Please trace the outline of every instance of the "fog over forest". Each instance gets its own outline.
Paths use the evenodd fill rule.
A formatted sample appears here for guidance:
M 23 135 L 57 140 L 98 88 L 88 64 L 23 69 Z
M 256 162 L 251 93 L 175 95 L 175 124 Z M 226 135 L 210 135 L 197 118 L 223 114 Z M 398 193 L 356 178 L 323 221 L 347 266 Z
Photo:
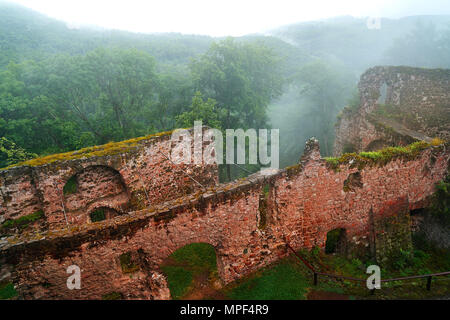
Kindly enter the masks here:
M 16 4 L 0 1 L 0 168 L 37 156 L 66 151 L 193 125 L 194 120 L 202 119 L 204 124 L 219 128 L 280 128 L 280 167 L 296 163 L 303 150 L 305 140 L 314 135 L 319 139 L 323 156 L 332 154 L 335 118 L 345 106 L 358 107 L 357 81 L 364 70 L 377 65 L 402 65 L 431 68 L 450 68 L 450 15 L 419 15 L 400 18 L 381 18 L 375 28 L 364 18 L 345 16 L 291 24 L 262 32 L 238 37 L 216 37 L 175 33 L 134 33 L 125 31 L 83 27 L 71 28 L 68 24 Z M 245 172 L 232 168 L 232 177 L 242 176 Z M 255 166 L 247 165 L 248 170 L 258 170 Z

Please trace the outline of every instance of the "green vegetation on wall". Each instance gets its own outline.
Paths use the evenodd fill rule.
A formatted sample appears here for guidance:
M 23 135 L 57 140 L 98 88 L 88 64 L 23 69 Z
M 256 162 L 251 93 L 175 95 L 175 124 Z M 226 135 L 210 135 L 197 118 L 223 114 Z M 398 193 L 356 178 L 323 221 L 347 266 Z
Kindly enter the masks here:
M 27 228 L 30 224 L 44 217 L 45 216 L 43 211 L 39 210 L 39 211 L 33 213 L 16 219 L 7 220 L 0 225 L 0 232 L 2 231 L 6 231 L 11 229 L 18 228 L 19 230 L 23 230 Z
M 358 154 L 354 153 L 348 153 L 338 157 L 329 157 L 325 158 L 328 166 L 336 171 L 340 165 L 347 165 L 349 164 L 353 167 L 361 169 L 368 165 L 378 165 L 382 166 L 392 161 L 397 159 L 412 160 L 421 154 L 422 151 L 432 146 L 432 145 L 424 141 L 420 141 L 406 146 L 392 147 L 388 147 L 378 151 L 362 152 Z
M 121 300 L 123 298 L 121 293 L 117 292 L 111 292 L 111 293 L 103 295 L 102 298 L 102 300 Z

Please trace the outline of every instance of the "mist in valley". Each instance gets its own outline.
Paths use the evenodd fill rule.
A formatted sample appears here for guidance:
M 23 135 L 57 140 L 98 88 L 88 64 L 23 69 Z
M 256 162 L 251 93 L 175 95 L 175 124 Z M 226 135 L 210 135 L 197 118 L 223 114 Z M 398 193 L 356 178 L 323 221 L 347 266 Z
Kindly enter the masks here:
M 301 23 L 274 30 L 271 34 L 300 49 L 306 58 L 300 63 L 292 65 L 288 83 L 285 88 L 283 95 L 269 106 L 268 113 L 272 127 L 280 128 L 282 165 L 287 166 L 297 162 L 303 150 L 305 140 L 312 136 L 320 140 L 322 156 L 331 156 L 334 137 L 334 126 L 338 113 L 346 106 L 357 107 L 359 102 L 357 84 L 362 73 L 369 68 L 380 65 L 401 65 L 428 68 L 450 68 L 450 16 L 415 16 L 398 19 L 379 19 L 379 28 L 369 28 L 367 19 L 349 17 L 341 17 L 318 22 Z M 304 90 L 305 86 L 316 88 L 317 92 L 311 95 L 311 91 Z

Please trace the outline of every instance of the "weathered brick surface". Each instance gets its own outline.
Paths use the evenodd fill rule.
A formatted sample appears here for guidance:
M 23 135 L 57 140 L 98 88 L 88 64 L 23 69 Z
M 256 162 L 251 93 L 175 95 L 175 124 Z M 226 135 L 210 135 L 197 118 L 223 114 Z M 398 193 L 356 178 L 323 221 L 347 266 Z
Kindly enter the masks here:
M 336 155 L 351 151 L 373 150 L 392 145 L 408 144 L 418 138 L 422 139 L 439 137 L 445 140 L 450 140 L 450 70 L 438 69 L 425 69 L 406 67 L 375 67 L 368 70 L 362 75 L 359 83 L 360 105 L 357 110 L 344 112 L 337 125 L 334 151 Z M 379 105 L 389 105 L 396 114 L 389 119 L 381 119 L 373 115 L 377 109 Z
M 15 168 L 10 170 L 0 173 L 0 223 L 9 219 L 15 219 L 24 215 L 28 215 L 41 209 L 41 202 L 39 193 L 36 188 L 35 181 L 30 168 Z
M 224 283 L 229 283 L 288 254 L 285 246 L 286 242 L 296 249 L 325 245 L 327 232 L 337 228 L 345 228 L 350 248 L 366 251 L 383 239 L 372 239 L 374 227 L 374 216 L 377 221 L 391 217 L 398 211 L 386 209 L 390 203 L 395 204 L 402 198 L 407 200 L 409 209 L 421 208 L 433 192 L 435 183 L 443 178 L 447 171 L 450 153 L 442 147 L 432 147 L 425 150 L 416 158 L 409 161 L 398 159 L 383 166 L 368 166 L 360 170 L 349 164 L 342 164 L 338 170 L 330 169 L 320 155 L 318 148 L 314 141 L 310 141 L 299 165 L 278 172 L 268 176 L 258 175 L 213 188 L 205 193 L 196 193 L 147 209 L 130 213 L 97 223 L 80 225 L 76 228 L 58 230 L 34 236 L 12 238 L 0 244 L 3 264 L 16 266 L 12 278 L 22 298 L 31 299 L 35 298 L 100 299 L 103 295 L 113 292 L 120 292 L 124 298 L 169 298 L 166 281 L 159 268 L 162 261 L 177 249 L 189 243 L 202 242 L 211 244 L 216 250 L 219 275 Z M 66 286 L 66 268 L 74 263 L 82 269 L 82 290 L 68 290 Z M 119 255 L 133 251 L 139 258 L 139 269 L 131 274 L 124 274 L 119 263 Z M 344 189 L 344 182 L 355 172 L 359 172 L 358 186 L 348 189 Z
M 375 241 L 374 246 L 376 260 L 382 267 L 393 262 L 398 259 L 401 253 L 400 250 L 408 251 L 412 251 L 411 221 L 409 205 L 407 197 L 401 197 L 396 200 L 387 201 L 379 211 L 373 214 L 373 236 Z
M 167 135 L 140 141 L 135 148 L 122 153 L 63 161 L 35 167 L 21 167 L 0 171 L 0 222 L 43 210 L 49 230 L 37 229 L 0 240 L 0 279 L 13 279 L 22 299 L 99 299 L 105 295 L 119 292 L 125 299 L 168 299 L 170 295 L 166 280 L 159 266 L 172 252 L 189 243 L 202 242 L 211 244 L 216 252 L 219 276 L 224 283 L 229 283 L 288 254 L 286 242 L 296 249 L 324 248 L 328 231 L 345 228 L 348 253 L 370 255 L 384 264 L 401 249 L 411 249 L 409 211 L 426 206 L 437 182 L 448 173 L 450 153 L 445 146 L 429 147 L 413 159 L 397 158 L 383 165 L 375 164 L 360 169 L 347 162 L 333 169 L 321 158 L 317 142 L 310 140 L 298 165 L 267 175 L 256 175 L 224 185 L 218 185 L 217 166 L 175 165 L 164 156 L 170 154 L 174 144 Z M 349 146 L 356 150 L 374 149 L 391 144 L 405 144 L 418 138 L 438 136 L 449 139 L 449 70 L 429 70 L 399 67 L 377 67 L 367 71 L 360 80 L 361 106 L 355 113 L 344 114 L 337 128 L 336 153 L 340 153 Z M 405 119 L 395 119 L 394 128 L 371 116 L 379 104 L 393 105 Z M 82 268 L 82 290 L 68 290 L 66 284 L 68 276 L 66 270 L 71 264 Z M 128 273 L 122 269 L 119 256 L 130 252 L 137 266 Z M 89 213 L 98 208 L 108 208 L 106 221 L 90 223 Z M 67 180 L 74 175 L 79 183 L 76 194 L 63 195 L 63 188 Z M 186 171 L 209 190 L 203 190 L 182 171 Z M 383 87 L 387 90 L 380 99 Z M 65 223 L 64 211 L 69 225 Z
M 120 212 L 139 209 L 155 204 L 167 201 L 198 190 L 202 188 L 180 171 L 189 171 L 194 178 L 206 187 L 216 185 L 218 181 L 218 170 L 216 165 L 201 166 L 188 164 L 175 165 L 166 158 L 171 152 L 174 142 L 169 134 L 140 141 L 135 148 L 124 153 L 54 162 L 46 165 L 31 167 L 18 167 L 0 171 L 0 185 L 1 199 L 0 220 L 14 219 L 40 210 L 44 211 L 46 220 L 50 229 L 56 229 L 66 224 L 65 219 L 71 224 L 82 224 L 88 222 L 89 213 L 99 207 L 109 207 Z M 63 187 L 72 176 L 76 176 L 78 183 L 77 193 L 69 195 L 63 195 Z
M 77 181 L 77 189 L 75 193 L 64 195 L 64 201 L 65 209 L 70 219 L 70 224 L 77 224 L 88 223 L 90 213 L 100 207 L 107 207 L 116 209 L 119 212 L 127 212 L 129 204 L 129 197 L 127 193 L 127 189 L 119 173 L 107 167 L 101 166 L 91 166 L 80 172 L 75 176 Z

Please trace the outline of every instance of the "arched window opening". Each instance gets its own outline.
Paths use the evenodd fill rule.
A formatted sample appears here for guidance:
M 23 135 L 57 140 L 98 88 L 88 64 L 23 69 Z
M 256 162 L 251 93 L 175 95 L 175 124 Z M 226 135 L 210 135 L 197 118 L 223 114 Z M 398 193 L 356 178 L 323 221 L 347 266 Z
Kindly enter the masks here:
M 219 290 L 221 286 L 218 274 L 217 261 L 215 249 L 212 245 L 205 243 L 191 243 L 180 248 L 173 252 L 170 256 L 165 259 L 161 265 L 161 269 L 167 278 L 169 288 L 173 299 L 198 299 L 207 298 L 219 294 Z
M 78 188 L 78 185 L 76 175 L 75 175 L 70 178 L 69 178 L 63 188 L 63 192 L 64 196 L 65 196 L 76 193 Z
M 328 254 L 345 254 L 346 252 L 346 230 L 342 228 L 338 228 L 330 231 L 327 234 L 325 249 L 325 253 Z
M 126 212 L 130 205 L 130 197 L 126 186 L 120 173 L 116 170 L 108 166 L 100 165 L 91 165 L 77 172 L 69 178 L 63 188 L 64 208 L 67 215 L 72 222 L 78 224 L 82 224 L 92 222 L 96 222 L 112 218 L 122 212 Z M 112 206 L 118 209 L 104 208 L 97 209 L 100 207 L 110 207 Z

